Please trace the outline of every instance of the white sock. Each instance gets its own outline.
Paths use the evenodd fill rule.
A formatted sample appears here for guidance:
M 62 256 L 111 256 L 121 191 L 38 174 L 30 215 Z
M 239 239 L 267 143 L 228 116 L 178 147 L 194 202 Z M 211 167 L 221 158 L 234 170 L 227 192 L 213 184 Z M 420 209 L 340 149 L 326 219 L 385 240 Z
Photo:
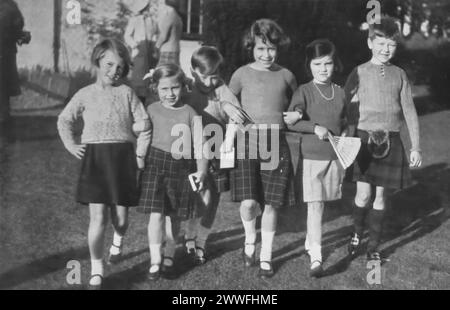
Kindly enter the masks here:
M 164 250 L 164 257 L 172 258 L 170 259 L 164 259 L 164 265 L 169 266 L 173 265 L 173 261 L 172 261 L 175 255 L 176 247 L 176 245 L 174 241 L 172 240 L 167 240 L 166 243 Z M 170 263 L 166 263 L 169 262 L 170 260 Z
M 271 262 L 272 260 L 272 250 L 273 240 L 275 235 L 275 231 L 271 231 L 271 232 L 262 230 L 261 232 L 261 236 L 262 240 L 261 245 L 260 262 Z M 264 269 L 268 269 L 271 267 L 267 264 L 261 263 L 261 267 Z
M 91 258 L 91 275 L 99 275 L 103 276 L 104 274 L 104 272 L 103 259 L 93 260 Z M 92 279 L 91 277 L 90 284 L 93 285 L 97 285 L 101 284 L 101 278 L 99 277 L 93 277 Z
M 251 256 L 255 252 L 256 232 L 256 218 L 250 221 L 245 221 L 242 217 L 241 219 L 244 227 L 245 235 L 245 248 L 244 250 L 246 255 Z
M 305 247 L 305 251 L 308 253 L 309 253 L 311 246 L 310 248 L 309 239 L 308 233 L 307 235 L 306 233 L 304 247 Z
M 110 254 L 115 255 L 117 255 L 121 253 L 122 243 L 123 245 L 123 238 L 125 237 L 120 235 L 116 232 L 114 232 L 112 245 L 109 250 Z
M 151 265 L 160 265 L 161 263 L 161 244 L 150 244 L 149 247 L 150 251 Z
M 205 249 L 207 239 L 210 233 L 211 229 L 205 227 L 200 224 L 198 227 L 198 230 L 196 242 L 197 246 L 202 248 Z
M 321 246 L 317 244 L 312 244 L 314 245 L 311 245 L 309 252 L 311 259 L 311 263 L 315 262 L 313 261 L 318 261 L 322 262 L 322 259 Z

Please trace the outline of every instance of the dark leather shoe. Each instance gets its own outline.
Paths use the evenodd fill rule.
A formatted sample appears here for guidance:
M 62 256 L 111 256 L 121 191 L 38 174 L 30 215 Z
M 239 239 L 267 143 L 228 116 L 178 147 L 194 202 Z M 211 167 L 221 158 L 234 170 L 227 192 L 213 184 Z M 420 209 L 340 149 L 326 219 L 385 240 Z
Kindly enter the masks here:
M 196 249 L 194 260 L 194 263 L 198 266 L 203 265 L 207 262 L 207 258 L 205 249 L 197 246 Z M 201 255 L 198 254 L 199 250 L 201 253 Z
M 161 274 L 161 266 L 157 271 L 153 272 L 151 272 L 149 271 L 147 275 L 147 279 L 151 281 L 155 281 L 159 279 Z
M 323 273 L 323 271 L 322 262 L 319 261 L 315 261 L 311 263 L 311 266 L 316 262 L 320 263 L 319 264 L 319 265 L 315 267 L 310 269 L 310 277 L 317 278 L 321 277 Z
M 95 275 L 91 275 L 91 276 L 89 281 L 88 290 L 102 290 L 103 286 L 103 276 L 99 274 L 93 274 Z M 90 282 L 91 279 L 95 277 L 100 277 L 101 281 L 100 280 L 100 284 L 95 285 L 91 285 Z
M 380 262 L 382 261 L 381 254 L 377 251 L 369 251 L 367 254 L 367 260 L 370 261 L 375 261 Z
M 260 265 L 258 276 L 263 279 L 268 278 L 269 278 L 273 277 L 274 273 L 273 266 L 272 268 L 272 263 L 267 261 L 262 261 L 264 262 L 260 262 L 260 264 L 263 263 L 269 264 L 270 268 L 271 269 L 263 269 Z
M 355 257 L 358 253 L 360 247 L 361 241 L 361 236 L 356 233 L 353 233 L 349 244 L 348 247 L 348 252 L 351 257 Z
M 177 278 L 177 275 L 175 267 L 173 260 L 173 258 L 169 257 L 164 257 L 163 259 L 163 263 L 161 266 L 161 275 L 166 279 L 172 280 Z M 164 260 L 170 260 L 172 263 L 172 265 L 168 266 L 169 265 L 164 265 Z
M 245 246 L 242 250 L 242 255 L 245 267 L 251 267 L 255 265 L 256 263 L 256 249 L 254 252 L 251 256 L 248 256 L 245 252 Z
M 111 254 L 110 252 L 106 262 L 108 265 L 112 265 L 116 264 L 122 260 L 122 252 L 117 253 L 119 254 Z M 121 247 L 115 246 L 117 245 L 112 244 L 112 247 L 119 248 L 117 249 L 121 250 Z

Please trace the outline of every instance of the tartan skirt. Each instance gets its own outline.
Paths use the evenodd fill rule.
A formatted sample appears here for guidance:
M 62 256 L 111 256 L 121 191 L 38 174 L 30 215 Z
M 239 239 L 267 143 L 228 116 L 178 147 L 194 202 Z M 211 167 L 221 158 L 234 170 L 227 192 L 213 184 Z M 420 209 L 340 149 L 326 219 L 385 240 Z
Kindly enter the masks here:
M 256 159 L 248 159 L 248 155 L 243 159 L 237 159 L 235 168 L 231 170 L 230 175 L 231 198 L 234 201 L 240 202 L 244 200 L 255 200 L 259 202 L 261 206 L 270 205 L 276 208 L 281 208 L 285 206 L 295 206 L 296 202 L 294 182 L 294 175 L 289 146 L 284 134 L 280 132 L 279 147 L 279 162 L 277 167 L 272 170 L 267 170 L 261 169 L 261 164 L 270 160 Z M 246 153 L 248 153 L 249 144 L 247 139 L 246 144 Z
M 139 196 L 136 173 L 137 167 L 133 143 L 103 143 L 101 144 L 87 144 L 84 156 L 82 160 L 81 170 L 77 188 L 76 198 L 77 202 L 84 204 L 94 203 L 125 206 L 128 207 L 137 205 Z
M 219 193 L 225 192 L 230 190 L 230 183 L 229 170 L 225 169 L 220 169 L 220 160 L 216 159 L 210 161 L 209 170 L 211 177 L 210 179 L 213 184 L 214 190 L 215 190 Z
M 387 157 L 380 159 L 373 158 L 368 148 L 368 141 L 369 135 L 367 131 L 359 130 L 357 132 L 357 136 L 361 138 L 362 145 L 354 164 L 353 171 L 353 181 L 365 182 L 377 186 L 393 189 L 402 189 L 411 186 L 412 182 L 411 173 L 409 169 L 409 162 L 406 156 L 403 144 L 399 132 L 389 132 L 389 138 L 391 143 L 391 147 Z
M 180 52 L 161 52 L 157 66 L 163 65 L 166 64 L 175 64 L 179 66 L 180 64 Z
M 137 211 L 143 213 L 161 213 L 167 215 L 174 216 L 181 219 L 186 219 L 190 212 L 191 207 L 193 203 L 194 194 L 187 176 L 195 171 L 195 161 L 187 159 L 174 159 L 171 153 L 167 152 L 151 147 L 146 158 L 146 167 L 142 175 L 141 182 L 141 191 Z

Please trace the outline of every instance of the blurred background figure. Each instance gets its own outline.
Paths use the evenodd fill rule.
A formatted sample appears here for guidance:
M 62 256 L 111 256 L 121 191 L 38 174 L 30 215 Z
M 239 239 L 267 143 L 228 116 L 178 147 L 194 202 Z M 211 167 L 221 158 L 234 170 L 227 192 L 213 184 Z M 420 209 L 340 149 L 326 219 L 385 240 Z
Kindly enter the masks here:
M 10 115 L 10 97 L 20 95 L 21 92 L 16 60 L 17 49 L 17 45 L 27 44 L 31 41 L 31 36 L 29 32 L 23 31 L 24 23 L 23 17 L 15 1 L 11 0 L 1 0 L 0 3 L 0 135 L 4 135 L 9 127 Z
M 162 0 L 159 5 L 158 16 L 159 37 L 156 43 L 156 47 L 159 51 L 159 60 L 158 65 L 172 63 L 180 65 L 180 42 L 183 29 L 183 23 L 180 11 L 180 4 L 178 0 Z
M 144 75 L 152 68 L 156 65 L 157 59 L 155 47 L 155 43 L 158 30 L 156 21 L 153 19 L 154 15 L 154 9 L 150 4 L 150 0 L 135 0 L 130 8 L 134 14 L 129 21 L 125 31 L 124 38 L 126 44 L 130 47 L 133 64 L 130 81 L 131 81 L 131 85 L 143 103 L 148 94 L 148 81 L 143 80 Z

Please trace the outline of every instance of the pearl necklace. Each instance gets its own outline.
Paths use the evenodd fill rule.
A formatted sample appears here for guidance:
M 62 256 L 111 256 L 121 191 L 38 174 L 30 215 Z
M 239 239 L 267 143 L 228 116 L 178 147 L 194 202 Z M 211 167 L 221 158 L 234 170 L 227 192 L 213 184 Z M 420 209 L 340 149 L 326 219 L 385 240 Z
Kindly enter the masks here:
M 334 86 L 332 82 L 331 84 L 332 90 L 332 94 L 330 98 L 326 97 L 321 91 L 314 81 L 313 82 L 314 86 L 315 86 L 322 98 L 323 98 L 328 101 L 333 100 L 335 95 L 334 88 Z

